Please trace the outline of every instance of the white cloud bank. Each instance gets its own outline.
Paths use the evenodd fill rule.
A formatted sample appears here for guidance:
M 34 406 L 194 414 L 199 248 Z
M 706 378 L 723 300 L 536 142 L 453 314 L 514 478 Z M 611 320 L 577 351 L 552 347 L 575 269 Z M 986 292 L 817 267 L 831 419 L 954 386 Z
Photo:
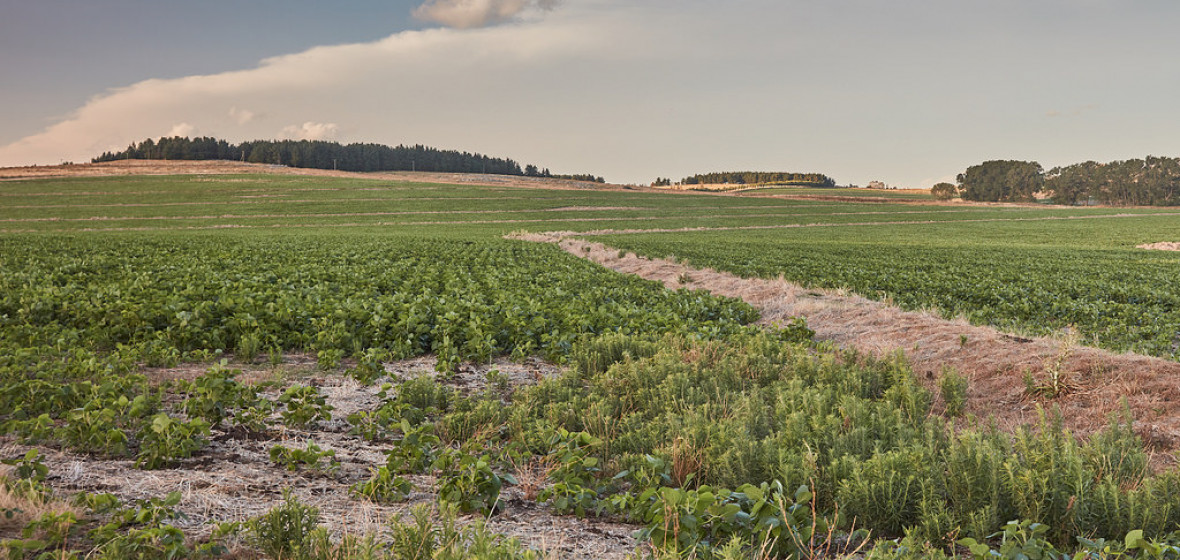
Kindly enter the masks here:
M 198 135 L 198 129 L 193 125 L 186 122 L 174 124 L 174 126 L 164 135 L 170 137 L 192 137 Z
M 334 123 L 322 123 L 306 122 L 299 126 L 291 125 L 283 128 L 279 136 L 284 139 L 303 140 L 333 140 L 336 136 L 339 126 Z
M 257 116 L 254 112 L 246 109 L 240 109 L 236 106 L 230 108 L 229 113 L 230 118 L 238 124 L 243 125 L 253 121 Z
M 510 120 L 525 116 L 499 102 L 518 98 L 513 82 L 573 51 L 589 49 L 581 33 L 566 35 L 563 29 L 533 28 L 496 28 L 463 32 L 444 29 L 404 32 L 373 43 L 314 48 L 302 53 L 267 59 L 254 69 L 165 80 L 148 80 L 95 97 L 64 120 L 39 133 L 0 147 L 0 165 L 53 164 L 65 160 L 84 161 L 104 151 L 117 150 L 150 136 L 202 133 L 229 139 L 287 138 L 331 139 L 347 128 L 356 140 L 381 141 L 434 142 L 442 146 L 471 144 L 472 135 L 441 136 L 433 130 L 472 130 L 474 123 L 459 116 L 480 113 L 492 124 L 507 125 Z
M 476 28 L 508 21 L 527 11 L 534 10 L 551 10 L 558 4 L 557 0 L 429 0 L 414 10 L 413 15 L 418 19 L 457 28 Z

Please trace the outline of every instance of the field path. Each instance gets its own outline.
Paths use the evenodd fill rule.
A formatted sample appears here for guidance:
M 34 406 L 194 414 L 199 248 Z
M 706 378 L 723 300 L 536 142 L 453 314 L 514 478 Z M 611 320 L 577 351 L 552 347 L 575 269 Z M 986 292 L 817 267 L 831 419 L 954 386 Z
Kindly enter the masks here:
M 710 269 L 699 269 L 662 259 L 652 259 L 618 251 L 597 243 L 557 235 L 531 234 L 529 240 L 556 243 L 567 252 L 615 270 L 664 283 L 669 288 L 703 289 L 717 295 L 742 298 L 762 313 L 761 324 L 771 325 L 802 316 L 819 340 L 883 358 L 902 351 L 918 377 L 937 393 L 937 381 L 945 367 L 953 368 L 970 380 L 966 413 L 985 419 L 993 416 L 998 426 L 1006 430 L 1037 421 L 1039 406 L 1061 408 L 1066 426 L 1078 435 L 1087 435 L 1108 425 L 1110 416 L 1121 410 L 1124 397 L 1134 417 L 1136 429 L 1151 450 L 1155 467 L 1166 467 L 1177 460 L 1170 453 L 1180 448 L 1180 363 L 1136 354 L 1121 354 L 1077 345 L 1064 339 L 1018 337 L 986 326 L 974 326 L 963 320 L 947 320 L 933 313 L 905 311 L 889 304 L 838 291 L 811 289 L 783 280 L 749 279 Z M 1030 372 L 1039 384 L 1048 385 L 1051 369 L 1061 372 L 1061 396 L 1032 398 L 1026 394 L 1025 373 Z

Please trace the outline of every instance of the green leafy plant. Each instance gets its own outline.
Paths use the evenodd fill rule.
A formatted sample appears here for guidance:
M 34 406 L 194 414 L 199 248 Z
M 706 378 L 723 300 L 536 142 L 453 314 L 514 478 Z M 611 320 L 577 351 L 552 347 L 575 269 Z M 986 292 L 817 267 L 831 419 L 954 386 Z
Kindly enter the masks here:
M 75 495 L 74 499 L 74 503 L 79 506 L 83 507 L 95 514 L 100 515 L 104 514 L 117 510 L 122 507 L 122 502 L 116 495 L 109 493 L 96 493 L 82 492 Z
M 205 420 L 198 418 L 185 422 L 173 418 L 161 412 L 153 417 L 139 434 L 139 452 L 136 459 L 136 465 L 145 469 L 156 469 L 173 465 L 180 459 L 189 457 L 196 451 L 206 446 L 209 433 L 209 425 Z
M 579 516 L 585 516 L 588 512 L 597 510 L 600 514 L 607 505 L 598 503 L 599 493 L 606 488 L 597 484 L 597 475 L 600 471 L 598 458 L 591 455 L 595 448 L 602 445 L 602 441 L 586 432 L 573 433 L 560 427 L 549 436 L 547 445 L 552 451 L 541 461 L 548 466 L 547 470 L 548 478 L 554 483 L 540 491 L 537 501 L 549 503 L 558 514 L 572 513 Z
M 130 558 L 148 560 L 168 560 L 191 557 L 192 549 L 188 546 L 186 536 L 182 529 L 168 524 L 159 524 L 151 526 L 130 528 L 126 533 L 115 536 L 96 549 L 94 557 L 103 560 L 121 560 Z M 202 547 L 203 550 L 217 550 L 210 547 Z
M 259 398 L 255 389 L 245 386 L 234 379 L 241 371 L 226 369 L 224 359 L 221 364 L 212 368 L 189 384 L 185 392 L 189 395 L 180 407 L 188 417 L 202 418 L 213 428 L 219 427 L 223 420 L 233 415 L 234 410 L 246 409 L 258 405 Z
M 325 472 L 337 470 L 340 464 L 336 457 L 335 450 L 321 448 L 309 439 L 304 449 L 291 448 L 281 445 L 276 445 L 270 448 L 269 455 L 271 462 L 284 467 L 289 471 L 308 470 L 319 472 Z
M 43 482 L 48 474 L 49 468 L 43 462 L 44 457 L 38 449 L 29 449 L 24 456 L 13 459 L 7 459 L 0 461 L 3 464 L 15 467 L 14 472 L 18 478 L 38 484 Z
M 34 557 L 40 559 L 76 559 L 78 554 L 66 549 L 67 541 L 78 521 L 73 512 L 66 511 L 62 512 L 48 511 L 27 522 L 19 533 L 19 538 L 7 538 L 0 540 L 0 555 L 15 560 Z M 11 519 L 10 514 L 0 518 L 0 522 Z
M 53 438 L 55 430 L 54 421 L 48 413 L 43 413 L 32 418 L 22 419 L 13 419 L 0 424 L 0 432 L 15 434 L 20 437 L 22 444 L 37 443 L 49 440 Z
M 140 395 L 130 398 L 123 394 L 115 396 L 109 393 L 120 390 L 110 384 L 104 384 L 95 390 L 93 397 L 81 407 L 70 411 L 66 415 L 66 423 L 57 430 L 58 436 L 69 446 L 80 451 L 113 456 L 121 456 L 127 453 L 129 442 L 127 431 L 132 430 L 155 409 L 155 404 L 146 395 Z
M 1056 560 L 1070 557 L 1060 552 L 1047 539 L 1050 528 L 1043 524 L 1023 520 L 1008 522 L 1001 531 L 989 536 L 989 539 L 999 537 L 999 550 L 994 550 L 987 544 L 971 538 L 962 539 L 957 543 L 967 548 L 976 560 L 1002 559 L 1007 560 Z
M 89 531 L 88 536 L 95 544 L 94 555 L 98 558 L 112 560 L 124 558 L 159 559 L 163 560 L 188 557 L 191 553 L 182 530 L 169 522 L 186 517 L 175 508 L 182 501 L 180 492 L 172 492 L 165 497 L 136 500 L 132 506 L 119 508 L 117 499 L 104 495 L 84 500 L 96 505 L 98 509 L 118 508 L 110 512 L 107 522 Z
M 298 428 L 313 428 L 321 421 L 332 420 L 331 411 L 334 407 L 326 403 L 326 399 L 316 387 L 296 385 L 289 388 L 280 395 L 277 402 L 285 406 L 280 415 L 286 425 Z
M 401 420 L 402 438 L 394 441 L 392 447 L 386 452 L 388 468 L 395 473 L 417 473 L 422 472 L 433 464 L 438 455 L 441 443 L 439 439 L 433 432 L 433 426 L 429 424 L 420 424 L 413 427 L 408 420 Z
M 369 348 L 356 357 L 357 363 L 355 367 L 348 369 L 346 373 L 363 385 L 371 385 L 378 379 L 388 374 L 384 367 L 384 363 L 392 359 L 392 355 L 387 349 L 381 348 Z
M 340 364 L 344 357 L 344 350 L 339 348 L 325 348 L 317 351 L 317 364 L 320 369 L 325 370 L 331 370 L 337 368 Z
M 454 504 L 463 513 L 479 512 L 485 515 L 492 513 L 498 508 L 499 494 L 505 481 L 515 485 L 515 478 L 508 474 L 500 475 L 493 470 L 491 458 L 484 456 L 477 456 L 444 448 L 432 466 L 438 470 L 438 501 Z
M 404 501 L 413 490 L 413 484 L 400 476 L 396 475 L 386 466 L 382 466 L 373 472 L 371 477 L 366 481 L 359 482 L 350 487 L 350 493 L 380 503 L 387 503 Z
M 387 394 L 393 387 L 386 383 L 377 396 L 383 400 L 381 405 L 372 410 L 359 410 L 348 415 L 346 421 L 352 426 L 350 433 L 361 437 L 369 441 L 383 441 L 400 431 L 403 418 L 415 415 L 409 412 L 410 406 L 406 403 L 387 399 Z

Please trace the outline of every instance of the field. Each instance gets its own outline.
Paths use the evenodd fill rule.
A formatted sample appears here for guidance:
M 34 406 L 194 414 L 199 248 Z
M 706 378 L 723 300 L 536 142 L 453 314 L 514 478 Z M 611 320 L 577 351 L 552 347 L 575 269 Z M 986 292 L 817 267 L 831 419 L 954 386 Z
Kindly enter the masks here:
M 841 197 L 901 200 L 910 200 L 932 202 L 934 199 L 927 190 L 909 189 L 886 189 L 844 188 L 840 187 L 832 188 L 782 187 L 762 187 L 739 192 L 744 196 L 752 196 L 775 195 L 805 197 Z
M 411 182 L 412 176 L 284 175 L 251 168 L 249 173 L 46 178 L 0 181 L 0 450 L 7 465 L 0 493 L 2 550 L 12 557 L 178 558 L 217 554 L 232 558 L 625 558 L 805 558 L 852 553 L 882 558 L 1004 554 L 1018 541 L 1029 558 L 1057 555 L 1173 557 L 1180 520 L 1180 476 L 1172 459 L 1180 444 L 1180 287 L 1174 282 L 1180 253 L 1137 249 L 1139 244 L 1180 240 L 1180 210 L 945 204 L 659 192 L 568 183 L 554 185 Z

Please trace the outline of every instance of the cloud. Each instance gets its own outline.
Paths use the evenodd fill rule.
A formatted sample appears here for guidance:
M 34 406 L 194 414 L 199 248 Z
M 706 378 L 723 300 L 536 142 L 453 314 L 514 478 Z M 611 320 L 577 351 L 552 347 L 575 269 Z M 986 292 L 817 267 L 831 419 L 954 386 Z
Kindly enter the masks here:
M 201 133 L 235 142 L 276 137 L 317 139 L 338 137 L 347 129 L 350 141 L 423 144 L 524 158 L 510 132 L 519 121 L 534 121 L 537 125 L 562 119 L 554 114 L 542 119 L 530 114 L 540 101 L 541 91 L 547 100 L 558 100 L 562 89 L 586 90 L 585 84 L 520 85 L 520 76 L 536 73 L 550 75 L 567 67 L 569 60 L 595 56 L 625 56 L 622 51 L 613 54 L 606 34 L 588 32 L 600 24 L 569 22 L 555 25 L 529 24 L 471 30 L 434 29 L 402 32 L 375 42 L 327 46 L 264 60 L 256 68 L 173 79 L 152 79 L 102 93 L 43 131 L 0 147 L 0 166 L 59 163 L 64 160 L 85 161 L 104 152 L 121 150 L 131 143 L 163 134 Z M 545 100 L 543 113 L 560 109 Z M 265 114 L 247 109 L 265 107 Z
M 197 132 L 197 128 L 193 125 L 186 122 L 174 124 L 165 136 L 170 137 L 191 137 L 195 136 Z
M 257 116 L 254 112 L 244 109 L 240 109 L 236 106 L 229 109 L 229 114 L 230 118 L 240 125 L 246 124 L 254 120 Z
M 414 18 L 462 29 L 482 27 L 508 21 L 530 10 L 550 11 L 558 4 L 558 0 L 428 0 L 413 11 Z
M 337 124 L 333 123 L 317 123 L 308 121 L 299 126 L 293 125 L 285 127 L 280 131 L 279 136 L 284 139 L 303 140 L 331 140 L 335 138 L 339 128 Z

